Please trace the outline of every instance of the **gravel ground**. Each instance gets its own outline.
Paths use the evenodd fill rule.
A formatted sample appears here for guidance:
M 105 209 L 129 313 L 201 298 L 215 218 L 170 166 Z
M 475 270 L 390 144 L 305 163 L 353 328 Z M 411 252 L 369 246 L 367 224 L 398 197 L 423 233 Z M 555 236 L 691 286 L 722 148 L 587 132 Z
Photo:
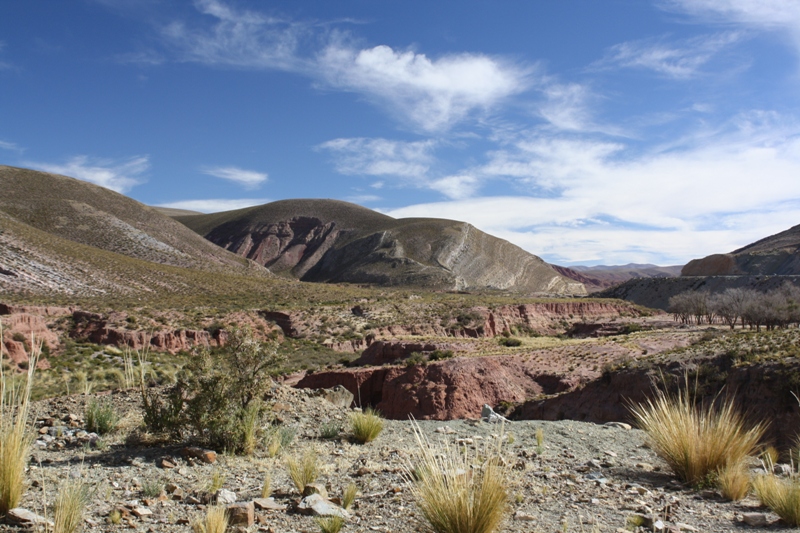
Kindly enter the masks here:
M 34 450 L 29 477 L 32 482 L 23 499 L 22 507 L 43 515 L 45 503 L 52 504 L 58 484 L 69 477 L 83 477 L 92 487 L 93 497 L 86 513 L 85 530 L 94 531 L 190 532 L 189 522 L 205 513 L 205 490 L 214 475 L 224 476 L 224 488 L 234 492 L 239 502 L 259 498 L 264 475 L 271 475 L 274 503 L 286 505 L 286 510 L 256 510 L 256 522 L 248 531 L 291 532 L 319 532 L 315 519 L 293 510 L 300 498 L 286 472 L 285 459 L 312 447 L 317 451 L 321 468 L 320 481 L 333 499 L 350 483 L 355 483 L 360 491 L 343 532 L 399 532 L 425 531 L 402 473 L 415 443 L 411 421 L 386 421 L 385 431 L 373 442 L 362 446 L 349 441 L 345 432 L 338 440 L 319 439 L 320 424 L 334 420 L 346 423 L 347 412 L 311 392 L 280 386 L 273 390 L 274 411 L 281 424 L 297 428 L 296 440 L 278 457 L 271 458 L 258 451 L 253 458 L 219 455 L 214 465 L 182 458 L 183 445 L 135 446 L 125 444 L 127 435 L 138 423 L 139 396 L 135 391 L 119 392 L 103 397 L 128 415 L 121 431 L 105 439 L 101 450 L 85 443 L 93 437 L 80 434 L 85 396 L 74 396 L 36 403 L 37 428 L 65 425 L 66 429 L 41 430 L 56 435 L 45 444 L 42 434 Z M 641 515 L 663 521 L 665 531 L 725 532 L 730 531 L 799 531 L 784 526 L 752 497 L 738 503 L 724 502 L 714 491 L 698 492 L 678 484 L 647 445 L 642 431 L 571 421 L 520 421 L 505 424 L 506 439 L 505 456 L 512 468 L 510 512 L 500 531 L 519 532 L 582 532 L 634 530 L 630 516 Z M 473 420 L 419 421 L 419 426 L 430 441 L 482 444 L 500 437 L 502 426 Z M 762 527 L 752 527 L 741 521 L 744 513 L 764 513 L 768 523 Z M 117 524 L 110 524 L 109 515 L 115 509 L 138 510 Z M 147 498 L 145 489 L 169 484 L 170 494 Z M 536 434 L 541 429 L 545 440 L 537 450 Z M 19 531 L 18 527 L 0 524 L 0 531 Z M 163 468 L 165 459 L 175 467 Z

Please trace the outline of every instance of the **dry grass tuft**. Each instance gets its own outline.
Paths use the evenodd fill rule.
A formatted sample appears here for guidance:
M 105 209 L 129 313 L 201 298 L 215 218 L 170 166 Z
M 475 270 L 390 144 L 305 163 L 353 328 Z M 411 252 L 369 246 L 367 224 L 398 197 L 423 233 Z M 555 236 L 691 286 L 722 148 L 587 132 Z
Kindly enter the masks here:
M 639 425 L 648 435 L 653 450 L 663 459 L 681 480 L 697 485 L 707 482 L 717 473 L 725 469 L 727 465 L 739 462 L 755 452 L 767 426 L 761 423 L 747 430 L 742 416 L 736 411 L 732 400 L 728 400 L 719 405 L 712 405 L 705 409 L 695 406 L 688 388 L 673 395 L 660 391 L 655 399 L 648 399 L 646 403 L 630 407 Z
M 414 431 L 418 446 L 414 454 L 415 465 L 410 464 L 406 466 L 405 476 L 421 513 L 431 530 L 437 533 L 487 533 L 497 530 L 509 510 L 509 495 L 510 473 L 501 456 L 503 439 L 498 439 L 497 448 L 486 450 L 481 453 L 472 453 L 466 448 L 458 450 L 446 444 L 431 444 L 415 423 Z
M 347 486 L 343 492 L 342 499 L 342 507 L 346 510 L 350 508 L 355 500 L 358 493 L 358 488 L 353 482 Z
M 354 412 L 350 413 L 350 422 L 354 440 L 362 444 L 373 441 L 382 432 L 384 425 L 384 420 L 377 411 L 369 407 L 362 412 Z
M 73 533 L 78 531 L 83 521 L 83 514 L 87 505 L 91 501 L 89 487 L 82 479 L 69 479 L 62 484 L 59 488 L 55 503 L 54 514 L 54 522 L 53 533 Z
M 794 478 L 784 481 L 771 474 L 756 477 L 753 482 L 753 488 L 759 500 L 768 507 L 790 526 L 800 526 L 800 479 Z
M 194 521 L 192 524 L 192 529 L 194 533 L 224 533 L 228 525 L 228 518 L 225 507 L 220 505 L 208 506 L 206 515 L 202 518 Z
M 0 364 L 0 515 L 4 515 L 19 504 L 25 488 L 25 471 L 34 437 L 27 424 L 34 375 L 39 356 L 41 353 L 42 343 L 31 336 L 31 351 L 27 374 L 21 382 L 5 374 Z M 0 339 L 2 339 L 2 326 L 0 322 Z
M 294 483 L 300 494 L 304 492 L 306 485 L 313 483 L 317 478 L 319 471 L 317 460 L 317 454 L 313 449 L 309 448 L 305 452 L 302 458 L 290 457 L 286 458 L 286 464 L 290 478 Z
M 327 516 L 323 517 L 317 517 L 316 521 L 322 533 L 339 533 L 345 522 L 343 518 L 339 516 Z
M 718 473 L 717 484 L 724 498 L 731 501 L 738 501 L 746 497 L 750 490 L 751 486 L 750 474 L 746 465 L 743 461 L 735 463 L 730 463 Z
M 271 494 L 272 482 L 271 476 L 268 472 L 264 478 L 264 480 L 262 484 L 260 498 L 269 498 Z

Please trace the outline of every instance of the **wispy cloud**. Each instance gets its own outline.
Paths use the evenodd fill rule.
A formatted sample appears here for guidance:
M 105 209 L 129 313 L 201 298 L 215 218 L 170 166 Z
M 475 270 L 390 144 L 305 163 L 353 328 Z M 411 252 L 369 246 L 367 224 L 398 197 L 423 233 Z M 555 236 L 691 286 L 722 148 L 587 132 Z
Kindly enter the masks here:
M 0 140 L 0 149 L 21 153 L 25 150 L 16 143 L 4 141 Z
M 317 148 L 328 151 L 334 155 L 334 164 L 337 171 L 343 174 L 354 175 L 387 176 L 394 176 L 403 178 L 420 179 L 425 177 L 434 159 L 432 153 L 436 145 L 435 141 L 431 140 L 411 142 L 407 142 L 378 138 L 339 138 L 321 144 Z
M 683 13 L 702 20 L 764 30 L 778 30 L 786 32 L 794 41 L 795 45 L 800 53 L 800 3 L 793 0 L 661 0 L 660 4 L 663 8 Z
M 651 70 L 668 77 L 678 79 L 685 79 L 695 76 L 713 57 L 732 44 L 740 40 L 743 35 L 739 32 L 726 32 L 713 35 L 694 38 L 675 43 L 653 40 L 630 41 L 618 44 L 610 48 L 603 59 L 595 64 L 593 68 L 606 68 L 618 66 L 628 68 L 637 68 Z
M 93 183 L 124 194 L 133 187 L 142 182 L 143 175 L 150 167 L 149 156 L 136 156 L 121 160 L 93 158 L 83 155 L 71 157 L 65 164 L 56 164 L 36 162 L 27 162 L 26 166 L 53 173 L 65 175 Z
M 365 203 L 370 203 L 382 200 L 381 196 L 365 194 L 360 195 L 355 195 L 344 198 L 347 201 L 360 204 Z
M 307 25 L 264 15 L 254 11 L 234 9 L 216 0 L 195 0 L 195 6 L 200 12 L 214 19 L 212 27 L 191 28 L 183 22 L 175 22 L 163 28 L 163 36 L 176 52 L 179 60 L 208 64 L 248 68 L 259 68 L 289 70 L 298 70 L 302 64 L 298 49 L 301 38 L 308 32 Z
M 10 69 L 13 67 L 11 63 L 9 63 L 1 58 L 0 59 L 0 70 L 3 70 Z M 6 46 L 5 42 L 1 41 L 0 42 L 0 54 L 2 54 Z
M 208 199 L 186 200 L 156 204 L 156 207 L 161 207 L 191 210 L 206 213 L 211 213 L 239 209 L 269 203 L 271 200 L 264 198 L 246 198 L 244 199 Z
M 410 51 L 399 51 L 383 45 L 367 49 L 361 49 L 335 44 L 324 49 L 317 59 L 324 79 L 331 86 L 364 94 L 388 106 L 397 116 L 427 131 L 437 131 L 447 129 L 473 112 L 490 110 L 510 96 L 523 91 L 529 86 L 528 70 L 497 58 L 480 54 L 453 54 L 433 59 L 423 54 Z
M 243 169 L 238 167 L 231 166 L 227 167 L 205 167 L 200 170 L 205 174 L 227 180 L 236 182 L 248 189 L 254 189 L 263 183 L 268 180 L 268 174 L 266 173 Z

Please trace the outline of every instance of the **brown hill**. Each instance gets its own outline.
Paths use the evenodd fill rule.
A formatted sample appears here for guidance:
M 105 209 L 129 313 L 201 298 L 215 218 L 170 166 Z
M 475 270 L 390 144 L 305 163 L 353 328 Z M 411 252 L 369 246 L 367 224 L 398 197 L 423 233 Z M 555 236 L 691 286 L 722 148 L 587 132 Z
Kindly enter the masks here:
M 650 278 L 663 278 L 679 276 L 682 266 L 660 266 L 649 264 L 637 264 L 633 264 L 609 266 L 605 265 L 591 266 L 577 266 L 565 267 L 553 265 L 557 272 L 569 278 L 583 283 L 589 293 L 600 291 L 623 283 L 631 279 Z
M 175 218 L 216 244 L 265 266 L 275 273 L 307 281 L 364 283 L 389 286 L 405 285 L 444 289 L 502 289 L 532 293 L 585 294 L 583 285 L 560 275 L 541 259 L 508 242 L 489 235 L 464 222 L 430 218 L 395 219 L 357 205 L 335 200 L 285 200 L 254 207 L 221 213 Z
M 787 230 L 760 240 L 726 254 L 715 254 L 699 259 L 692 260 L 682 269 L 681 276 L 728 276 L 751 275 L 800 275 L 800 224 Z

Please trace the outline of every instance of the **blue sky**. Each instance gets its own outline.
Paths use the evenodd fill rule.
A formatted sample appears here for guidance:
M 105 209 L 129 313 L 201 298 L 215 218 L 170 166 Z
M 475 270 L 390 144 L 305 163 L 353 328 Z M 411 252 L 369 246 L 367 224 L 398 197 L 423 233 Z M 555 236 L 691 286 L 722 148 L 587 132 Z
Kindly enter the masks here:
M 58 172 L 112 188 L 147 204 L 171 206 L 210 212 L 302 196 L 348 200 L 398 217 L 429 216 L 464 220 L 558 264 L 686 263 L 689 259 L 732 249 L 800 223 L 800 2 L 781 0 L 700 0 L 418 1 L 68 0 L 0 3 L 0 163 Z

